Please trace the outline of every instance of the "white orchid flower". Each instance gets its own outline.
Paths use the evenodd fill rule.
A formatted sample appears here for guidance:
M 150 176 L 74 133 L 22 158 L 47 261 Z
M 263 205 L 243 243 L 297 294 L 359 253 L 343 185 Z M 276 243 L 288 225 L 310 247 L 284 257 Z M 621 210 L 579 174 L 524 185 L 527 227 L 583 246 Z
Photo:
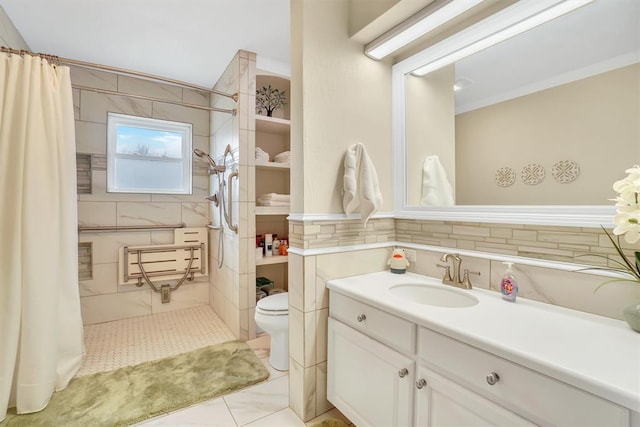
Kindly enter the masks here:
M 626 242 L 633 244 L 640 240 L 640 212 L 637 210 L 629 212 L 619 212 L 619 213 L 614 216 L 614 224 L 616 225 L 613 231 L 614 235 L 623 235 Z

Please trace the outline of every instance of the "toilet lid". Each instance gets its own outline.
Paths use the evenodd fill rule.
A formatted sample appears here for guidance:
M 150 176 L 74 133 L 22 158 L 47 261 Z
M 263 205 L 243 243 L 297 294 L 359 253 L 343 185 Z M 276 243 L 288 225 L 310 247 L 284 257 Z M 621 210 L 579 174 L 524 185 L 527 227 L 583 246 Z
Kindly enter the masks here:
M 258 300 L 256 307 L 263 311 L 273 312 L 284 311 L 288 311 L 288 293 L 285 292 L 272 295 L 262 299 Z

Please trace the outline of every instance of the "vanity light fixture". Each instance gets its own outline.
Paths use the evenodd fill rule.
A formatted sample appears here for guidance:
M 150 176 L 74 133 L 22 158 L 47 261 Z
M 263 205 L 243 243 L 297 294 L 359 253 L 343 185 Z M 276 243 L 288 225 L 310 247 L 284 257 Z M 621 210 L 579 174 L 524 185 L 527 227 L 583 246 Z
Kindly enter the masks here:
M 418 13 L 392 29 L 365 46 L 365 54 L 371 58 L 376 60 L 380 60 L 386 56 L 460 15 L 475 6 L 483 2 L 485 0 L 437 0 Z
M 580 7 L 590 3 L 595 0 L 564 0 L 525 19 L 505 27 L 500 27 L 500 20 L 495 20 L 496 30 L 486 37 L 469 44 L 442 57 L 438 58 L 415 70 L 411 73 L 417 76 L 422 76 L 473 54 L 533 28 Z

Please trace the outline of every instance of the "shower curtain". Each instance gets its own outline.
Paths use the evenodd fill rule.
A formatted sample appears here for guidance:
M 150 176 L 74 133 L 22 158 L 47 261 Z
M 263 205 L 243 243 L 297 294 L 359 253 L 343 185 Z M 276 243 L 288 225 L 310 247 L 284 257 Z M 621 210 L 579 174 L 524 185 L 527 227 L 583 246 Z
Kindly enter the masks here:
M 15 407 L 18 413 L 36 412 L 46 407 L 53 392 L 65 387 L 80 366 L 83 348 L 83 333 L 79 298 L 77 256 L 77 213 L 74 114 L 69 68 L 49 65 L 45 59 L 34 56 L 0 53 L 0 362 L 0 421 L 5 418 L 8 407 Z

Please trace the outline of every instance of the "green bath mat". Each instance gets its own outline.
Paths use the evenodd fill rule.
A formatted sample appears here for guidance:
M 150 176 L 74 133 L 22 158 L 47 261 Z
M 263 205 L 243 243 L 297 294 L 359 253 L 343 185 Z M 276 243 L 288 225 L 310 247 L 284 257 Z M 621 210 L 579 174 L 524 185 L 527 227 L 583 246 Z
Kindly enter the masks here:
M 64 390 L 54 393 L 49 404 L 44 410 L 32 414 L 16 415 L 10 411 L 1 426 L 17 426 L 42 427 L 59 426 L 98 427 L 125 426 L 234 391 L 267 379 L 269 375 L 268 371 L 245 342 L 236 340 L 218 344 L 168 358 L 73 379 Z

